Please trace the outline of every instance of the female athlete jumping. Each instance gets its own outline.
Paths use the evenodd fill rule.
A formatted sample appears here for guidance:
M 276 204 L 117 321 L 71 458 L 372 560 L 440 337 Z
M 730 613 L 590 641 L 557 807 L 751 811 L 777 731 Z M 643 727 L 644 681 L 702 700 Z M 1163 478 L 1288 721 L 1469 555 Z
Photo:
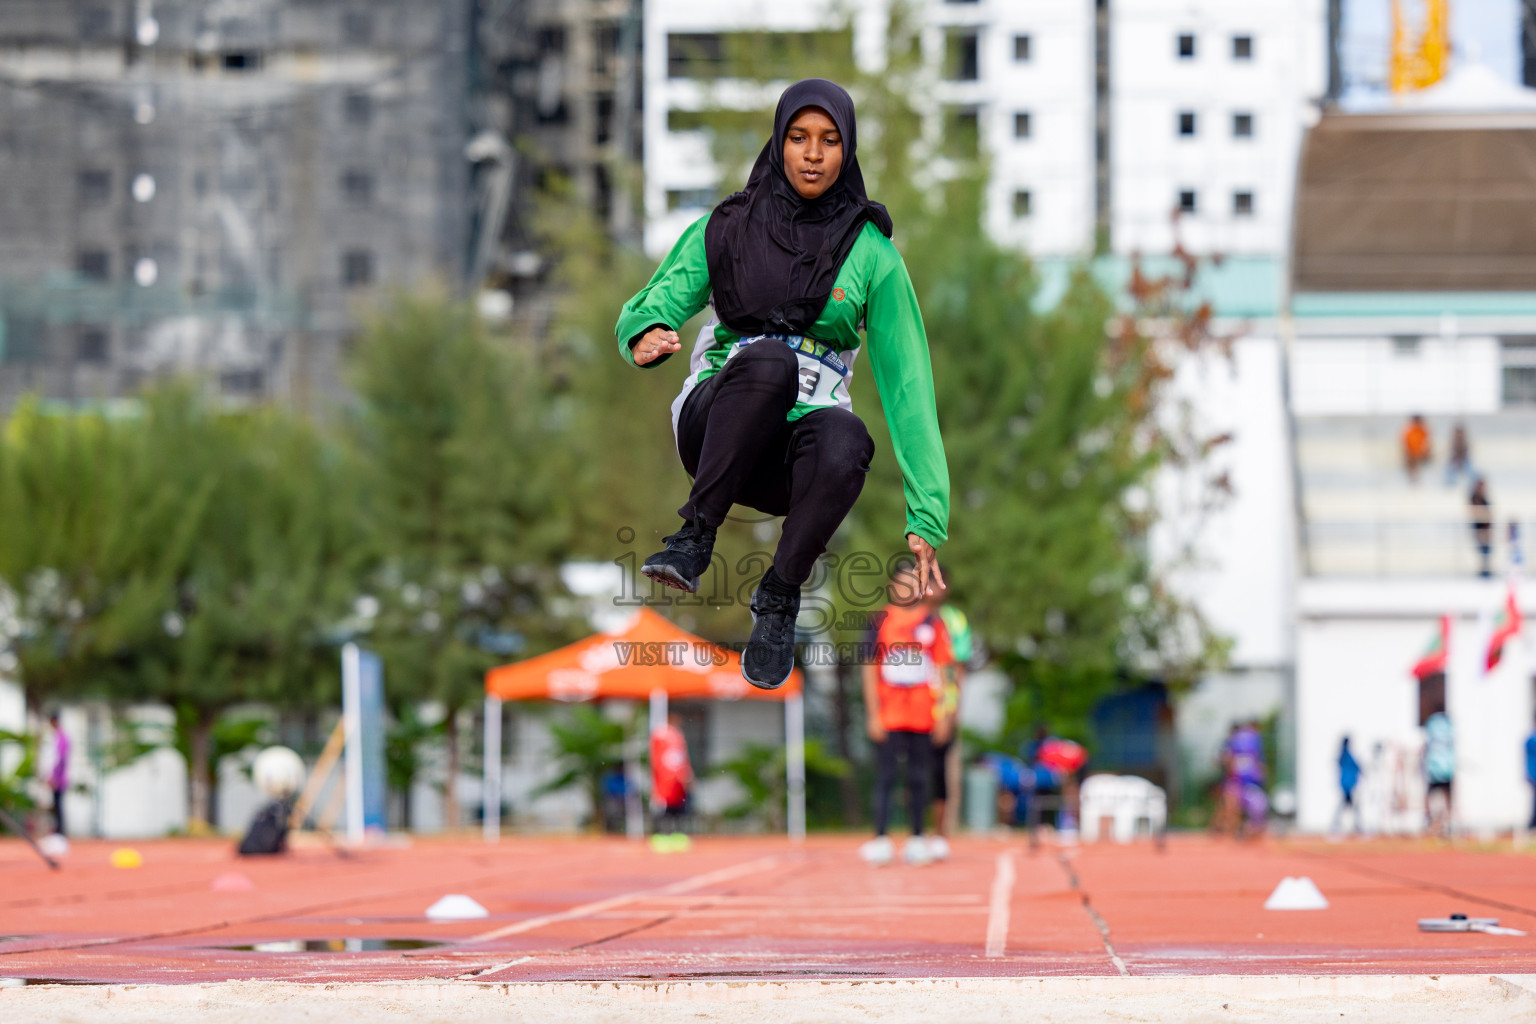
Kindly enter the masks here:
M 686 230 L 646 287 L 624 306 L 615 331 L 622 355 L 636 367 L 654 368 L 682 348 L 676 329 L 709 304 L 714 312 L 693 346 L 690 374 L 672 407 L 675 441 L 684 469 L 695 479 L 687 502 L 679 511 L 685 522 L 641 568 L 653 580 L 693 593 L 710 563 L 717 530 L 735 502 L 785 519 L 773 564 L 750 599 L 755 625 L 741 661 L 744 678 L 765 690 L 781 686 L 792 670 L 800 588 L 860 493 L 875 448 L 863 423 L 851 410 L 849 382 L 864 330 L 873 376 L 883 402 L 904 484 L 907 540 L 925 593 L 944 586 L 934 552 L 947 536 L 949 480 L 937 419 L 926 337 L 914 291 L 901 257 L 891 242 L 892 222 L 884 207 L 868 199 L 857 159 L 853 100 L 839 85 L 813 78 L 789 87 L 777 103 L 773 135 L 757 159 L 746 186 Z

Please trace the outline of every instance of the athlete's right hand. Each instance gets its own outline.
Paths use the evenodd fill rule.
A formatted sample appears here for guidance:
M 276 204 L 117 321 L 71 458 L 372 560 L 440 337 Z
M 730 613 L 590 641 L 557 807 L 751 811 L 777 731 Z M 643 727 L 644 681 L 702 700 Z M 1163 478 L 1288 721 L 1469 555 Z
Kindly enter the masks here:
M 644 366 L 664 356 L 680 351 L 681 346 L 678 334 L 674 331 L 664 327 L 655 327 L 645 333 L 631 347 L 636 366 Z
M 876 719 L 872 718 L 868 723 L 867 730 L 867 734 L 871 742 L 877 744 L 883 743 L 887 738 L 887 732 L 880 722 Z

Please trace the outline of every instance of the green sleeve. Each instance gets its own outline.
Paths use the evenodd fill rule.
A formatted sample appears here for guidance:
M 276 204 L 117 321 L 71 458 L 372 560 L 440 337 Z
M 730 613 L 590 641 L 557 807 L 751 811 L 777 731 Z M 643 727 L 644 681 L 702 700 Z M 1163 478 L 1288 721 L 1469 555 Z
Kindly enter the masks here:
M 928 346 L 917 299 L 903 261 L 893 248 L 877 265 L 877 279 L 868 296 L 866 308 L 867 340 L 872 371 L 889 426 L 895 457 L 902 474 L 907 511 L 906 532 L 918 535 L 937 549 L 947 538 L 950 487 L 946 459 L 939 428 Z
M 661 325 L 676 331 L 706 306 L 711 291 L 705 252 L 704 229 L 708 219 L 707 214 L 688 227 L 645 287 L 624 305 L 615 328 L 615 333 L 621 354 L 631 365 L 635 365 L 630 342 L 653 327 Z M 667 361 L 669 354 L 642 367 L 649 369 Z

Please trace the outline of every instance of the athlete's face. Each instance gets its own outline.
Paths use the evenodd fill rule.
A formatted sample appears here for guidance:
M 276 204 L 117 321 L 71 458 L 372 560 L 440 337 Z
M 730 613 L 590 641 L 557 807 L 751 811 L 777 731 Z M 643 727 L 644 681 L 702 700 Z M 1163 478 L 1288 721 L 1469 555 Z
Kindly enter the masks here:
M 783 147 L 783 159 L 786 175 L 798 194 L 805 199 L 816 199 L 835 183 L 841 171 L 843 160 L 842 137 L 831 117 L 819 107 L 807 107 L 795 114 L 786 130 Z

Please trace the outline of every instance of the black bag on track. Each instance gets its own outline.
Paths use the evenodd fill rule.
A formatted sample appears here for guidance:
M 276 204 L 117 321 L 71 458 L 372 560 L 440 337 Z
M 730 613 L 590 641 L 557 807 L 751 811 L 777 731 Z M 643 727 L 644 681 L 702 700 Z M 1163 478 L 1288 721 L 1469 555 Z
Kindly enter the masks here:
M 272 800 L 257 813 L 239 846 L 238 853 L 243 856 L 280 854 L 285 852 L 289 827 L 289 808 L 286 800 Z

